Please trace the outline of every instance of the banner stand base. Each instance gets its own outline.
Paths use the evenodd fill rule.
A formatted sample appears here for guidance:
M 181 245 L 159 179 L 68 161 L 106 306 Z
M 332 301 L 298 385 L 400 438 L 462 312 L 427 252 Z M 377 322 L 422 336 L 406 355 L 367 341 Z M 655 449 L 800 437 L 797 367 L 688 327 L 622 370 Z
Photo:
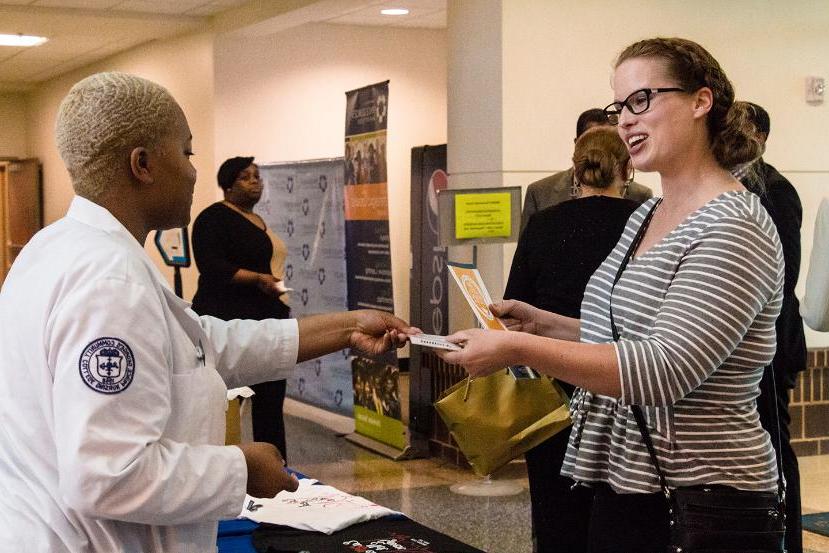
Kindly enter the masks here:
M 468 482 L 457 483 L 450 486 L 450 492 L 461 495 L 487 497 L 512 496 L 523 492 L 524 488 L 520 485 L 512 481 L 504 480 L 494 480 L 488 475 L 482 479 Z
M 359 446 L 389 458 L 396 461 L 427 457 L 424 453 L 409 445 L 405 449 L 401 450 L 378 441 L 358 433 L 352 432 L 344 436 L 346 440 Z

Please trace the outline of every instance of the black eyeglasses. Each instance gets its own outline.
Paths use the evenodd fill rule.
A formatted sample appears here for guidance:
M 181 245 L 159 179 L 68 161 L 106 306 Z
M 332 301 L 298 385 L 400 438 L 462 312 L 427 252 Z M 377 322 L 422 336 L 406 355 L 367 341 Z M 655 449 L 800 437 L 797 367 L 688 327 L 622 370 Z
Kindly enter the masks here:
M 614 125 L 618 123 L 618 119 L 625 106 L 633 114 L 640 114 L 648 110 L 650 106 L 650 100 L 652 96 L 658 93 L 671 92 L 685 92 L 683 88 L 670 87 L 668 88 L 646 88 L 635 91 L 629 95 L 624 101 L 617 101 L 610 104 L 603 109 L 610 123 Z

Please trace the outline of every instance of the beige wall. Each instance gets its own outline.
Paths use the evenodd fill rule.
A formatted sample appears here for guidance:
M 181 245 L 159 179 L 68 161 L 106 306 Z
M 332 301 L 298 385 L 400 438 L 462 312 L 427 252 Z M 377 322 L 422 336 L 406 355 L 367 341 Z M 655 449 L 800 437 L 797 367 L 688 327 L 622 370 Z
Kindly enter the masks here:
M 446 32 L 442 31 L 314 24 L 263 37 L 221 36 L 216 41 L 216 162 L 234 155 L 254 155 L 260 163 L 343 156 L 345 117 L 345 91 L 389 79 L 388 158 L 389 204 L 395 312 L 407 318 L 409 310 L 410 217 L 409 206 L 410 176 L 410 151 L 413 146 L 446 143 Z
M 29 141 L 29 154 L 40 158 L 43 164 L 44 184 L 44 220 L 48 224 L 63 216 L 73 196 L 71 182 L 55 146 L 54 137 L 54 126 L 57 109 L 62 99 L 74 83 L 91 74 L 102 71 L 124 71 L 150 79 L 167 87 L 180 104 L 188 118 L 193 136 L 194 157 L 193 162 L 198 172 L 198 177 L 192 210 L 193 217 L 215 199 L 213 180 L 214 169 L 213 110 L 213 36 L 209 34 L 199 34 L 148 44 L 45 83 L 29 96 L 27 130 Z M 195 293 L 197 276 L 195 267 L 183 270 L 184 297 L 189 298 Z M 172 269 L 163 266 L 150 235 L 146 249 L 172 282 Z
M 619 9 L 604 0 L 555 1 L 543 0 L 510 0 L 503 3 L 505 166 L 513 170 L 553 170 L 569 166 L 576 115 L 588 107 L 602 107 L 614 99 L 609 83 L 613 59 L 623 47 L 638 39 L 654 36 L 680 36 L 700 42 L 717 58 L 734 84 L 738 97 L 762 104 L 773 116 L 773 128 L 769 154 L 784 170 L 828 169 L 824 138 L 829 120 L 829 105 L 808 106 L 804 98 L 804 76 L 817 74 L 829 78 L 829 11 L 825 3 L 808 0 L 793 0 L 784 3 L 767 0 L 702 0 L 693 4 L 679 0 L 632 0 Z
M 23 94 L 11 93 L 2 93 L 0 97 L 0 157 L 16 157 L 23 158 L 28 157 L 26 123 L 26 99 Z
M 772 116 L 772 129 L 765 158 L 787 176 L 797 188 L 804 204 L 803 253 L 800 291 L 801 295 L 811 248 L 814 216 L 821 196 L 829 195 L 829 157 L 826 153 L 829 124 L 829 102 L 819 106 L 806 105 L 804 77 L 812 74 L 829 78 L 829 10 L 825 3 L 808 0 L 777 2 L 770 0 L 703 0 L 691 3 L 680 0 L 634 0 L 618 6 L 604 0 L 502 0 L 503 20 L 503 145 L 504 185 L 524 185 L 569 165 L 577 114 L 590 107 L 605 107 L 614 97 L 610 85 L 613 59 L 624 46 L 638 39 L 654 36 L 682 36 L 701 43 L 716 57 L 734 83 L 738 98 L 754 101 L 764 106 Z M 829 334 L 808 333 L 809 346 L 829 345 Z M 640 175 L 636 179 L 659 190 L 658 176 L 652 174 Z

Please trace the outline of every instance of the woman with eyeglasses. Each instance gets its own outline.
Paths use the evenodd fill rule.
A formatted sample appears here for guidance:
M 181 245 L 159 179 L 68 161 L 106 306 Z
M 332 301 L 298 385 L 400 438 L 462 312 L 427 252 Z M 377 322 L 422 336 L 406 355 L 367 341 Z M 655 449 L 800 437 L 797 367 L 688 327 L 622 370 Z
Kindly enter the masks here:
M 670 540 L 668 504 L 631 407 L 640 406 L 668 487 L 713 486 L 760 492 L 777 490 L 777 468 L 769 435 L 761 428 L 755 404 L 763 368 L 771 362 L 775 349 L 774 324 L 782 303 L 783 257 L 775 226 L 755 195 L 745 190 L 728 169 L 759 157 L 761 149 L 743 106 L 734 104 L 734 89 L 717 61 L 702 46 L 682 38 L 655 38 L 634 43 L 619 54 L 613 78 L 615 100 L 605 110 L 614 117 L 636 170 L 660 173 L 664 197 L 648 200 L 631 216 L 619 242 L 587 283 L 579 319 L 552 314 L 510 299 L 490 307 L 516 333 L 468 329 L 449 336 L 463 351 L 440 353 L 446 361 L 463 365 L 472 376 L 487 375 L 507 365 L 524 364 L 579 387 L 570 402 L 574 424 L 561 474 L 594 489 L 588 540 L 588 552 L 665 552 Z
M 286 289 L 282 280 L 287 252 L 285 244 L 253 209 L 262 196 L 263 184 L 253 157 L 233 157 L 223 162 L 217 174 L 217 181 L 224 194 L 224 200 L 207 207 L 196 219 L 193 226 L 193 242 L 194 258 L 200 273 L 197 291 L 193 299 L 193 310 L 202 315 L 210 315 L 223 320 L 244 319 L 257 320 L 290 318 L 290 309 L 285 300 Z M 251 414 L 254 440 L 271 443 L 278 448 L 284 459 L 287 459 L 283 412 L 286 384 L 284 379 L 251 385 L 255 393 L 251 400 Z

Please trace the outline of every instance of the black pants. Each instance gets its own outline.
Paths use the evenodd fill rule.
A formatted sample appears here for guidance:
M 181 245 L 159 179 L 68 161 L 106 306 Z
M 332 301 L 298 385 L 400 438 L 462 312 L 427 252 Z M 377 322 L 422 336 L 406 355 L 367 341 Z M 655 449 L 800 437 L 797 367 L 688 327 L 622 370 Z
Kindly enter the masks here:
M 786 548 L 788 553 L 803 553 L 802 536 L 801 505 L 799 467 L 797 458 L 790 444 L 790 434 L 789 427 L 790 419 L 788 407 L 789 399 L 789 390 L 783 382 L 780 375 L 776 375 L 776 395 L 772 380 L 773 371 L 767 366 L 760 384 L 760 394 L 757 400 L 757 406 L 762 426 L 770 435 L 773 446 L 780 457 L 786 482 Z M 775 419 L 775 401 L 779 417 L 780 439 L 780 447 L 778 450 L 777 431 L 777 423 Z
M 594 496 L 590 519 L 587 552 L 592 553 L 665 553 L 669 542 L 669 522 L 667 501 L 662 493 L 644 494 L 617 494 L 605 483 L 594 485 Z
M 276 446 L 287 462 L 287 456 L 284 421 L 283 416 L 283 407 L 286 389 L 286 379 L 262 383 L 251 386 L 255 393 L 251 399 L 252 403 L 251 408 L 254 441 L 268 442 Z
M 587 529 L 590 516 L 593 489 L 582 485 L 572 488 L 574 481 L 560 474 L 570 433 L 566 429 L 526 453 L 526 458 L 531 499 L 531 509 L 534 544 L 534 551 L 538 553 L 585 553 L 587 544 Z

